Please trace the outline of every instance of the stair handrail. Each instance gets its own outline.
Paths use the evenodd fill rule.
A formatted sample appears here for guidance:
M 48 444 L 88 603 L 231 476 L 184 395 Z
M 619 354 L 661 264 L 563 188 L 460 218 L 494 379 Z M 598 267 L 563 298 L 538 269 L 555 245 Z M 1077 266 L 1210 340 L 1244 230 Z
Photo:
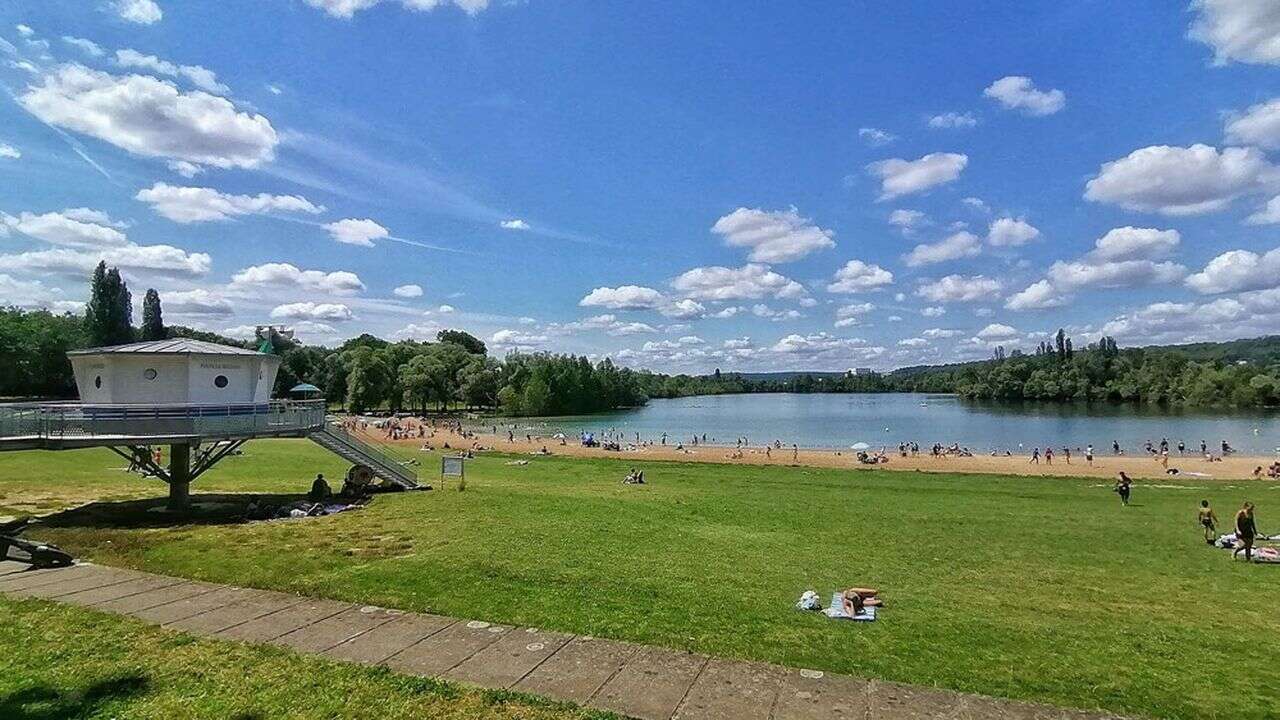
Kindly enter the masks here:
M 407 465 L 409 459 L 393 453 L 384 448 L 379 447 L 373 442 L 362 439 L 342 426 L 340 422 L 334 421 L 327 424 L 325 428 L 327 434 L 351 448 L 369 457 L 390 472 L 417 483 L 417 473 Z

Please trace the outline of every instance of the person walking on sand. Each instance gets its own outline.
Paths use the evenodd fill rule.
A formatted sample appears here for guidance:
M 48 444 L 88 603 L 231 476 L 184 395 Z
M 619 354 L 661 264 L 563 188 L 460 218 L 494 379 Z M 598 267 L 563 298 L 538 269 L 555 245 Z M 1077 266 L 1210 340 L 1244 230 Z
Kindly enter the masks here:
M 1033 449 L 1033 451 L 1030 462 L 1034 464 L 1039 465 L 1040 459 L 1040 452 L 1038 447 Z
M 1053 452 L 1052 447 L 1046 447 L 1044 454 L 1045 465 L 1051 465 L 1053 458 Z
M 1069 446 L 1064 446 L 1062 450 L 1066 465 L 1071 465 L 1071 452 Z
M 1217 533 L 1216 528 L 1217 518 L 1215 513 L 1211 507 L 1209 500 L 1206 499 L 1201 501 L 1200 507 L 1198 511 L 1198 520 L 1204 531 L 1204 538 L 1207 544 L 1213 545 L 1217 537 Z
M 1120 497 L 1124 506 L 1128 506 L 1131 494 L 1131 490 L 1132 482 L 1124 471 L 1119 471 L 1118 478 L 1114 490 Z
M 798 445 L 793 442 L 793 463 L 798 463 Z
M 1094 452 L 1093 447 L 1090 443 L 1086 448 L 1085 454 L 1086 462 L 1089 467 L 1093 467 L 1093 458 Z
M 1256 537 L 1256 521 L 1254 515 L 1254 505 L 1250 502 L 1245 502 L 1240 510 L 1235 515 L 1235 530 L 1237 538 L 1237 546 L 1233 551 L 1233 559 L 1243 550 L 1247 561 L 1251 561 L 1254 542 Z

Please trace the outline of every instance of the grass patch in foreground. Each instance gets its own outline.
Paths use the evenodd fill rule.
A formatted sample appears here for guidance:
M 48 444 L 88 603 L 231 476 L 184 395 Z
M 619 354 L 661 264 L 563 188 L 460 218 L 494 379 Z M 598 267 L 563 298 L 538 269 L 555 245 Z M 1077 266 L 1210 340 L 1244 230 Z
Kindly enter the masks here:
M 37 600 L 16 601 L 0 598 L 0 649 L 0 717 L 13 719 L 114 718 L 222 718 L 238 720 L 277 718 L 366 718 L 373 720 L 428 718 L 443 720 L 560 720 L 610 716 L 505 693 L 464 689 L 452 684 L 394 674 L 389 671 L 295 654 L 283 649 L 196 638 L 143 625 L 135 620 Z
M 468 465 L 468 490 L 382 496 L 363 511 L 298 522 L 131 528 L 104 518 L 40 530 L 37 534 L 96 561 L 176 575 L 601 636 L 992 695 L 1169 718 L 1271 718 L 1280 689 L 1280 665 L 1267 661 L 1265 648 L 1280 646 L 1280 568 L 1232 563 L 1226 552 L 1205 547 L 1195 524 L 1194 506 L 1202 496 L 1212 500 L 1225 521 L 1245 497 L 1258 502 L 1263 531 L 1280 531 L 1280 491 L 1275 484 L 1189 480 L 1136 485 L 1134 506 L 1123 509 L 1105 481 L 647 462 L 623 459 L 531 458 L 528 466 L 508 466 L 509 456 L 478 457 Z M 160 495 L 162 484 L 126 478 L 111 455 L 87 452 L 0 455 L 0 505 L 13 505 L 34 492 L 54 504 L 63 478 L 71 478 L 68 494 Z M 305 441 L 258 441 L 196 483 L 199 491 L 301 492 L 317 470 L 337 478 L 343 463 Z M 839 624 L 791 609 L 801 591 L 812 588 L 824 594 L 849 583 L 883 587 L 889 606 L 875 625 Z M 642 464 L 650 485 L 622 486 L 619 480 L 632 464 Z M 430 477 L 438 459 L 423 455 L 424 476 Z

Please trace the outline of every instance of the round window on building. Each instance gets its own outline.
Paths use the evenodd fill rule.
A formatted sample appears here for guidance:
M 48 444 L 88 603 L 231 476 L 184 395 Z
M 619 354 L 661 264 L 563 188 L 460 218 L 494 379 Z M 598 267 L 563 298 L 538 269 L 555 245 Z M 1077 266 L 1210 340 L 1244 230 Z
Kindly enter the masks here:
M 229 382 L 228 378 L 224 375 L 217 375 L 214 380 L 214 385 L 218 388 L 225 388 Z
M 144 371 L 144 375 L 145 379 L 150 381 L 156 379 L 158 374 L 154 368 L 149 368 Z
M 102 384 L 102 379 L 100 375 L 95 377 L 94 384 L 95 388 L 101 388 Z

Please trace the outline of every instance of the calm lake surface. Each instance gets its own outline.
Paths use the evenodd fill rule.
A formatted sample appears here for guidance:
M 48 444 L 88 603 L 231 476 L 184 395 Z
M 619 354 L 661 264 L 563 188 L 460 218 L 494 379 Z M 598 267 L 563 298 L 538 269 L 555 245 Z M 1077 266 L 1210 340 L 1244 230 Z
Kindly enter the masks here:
M 1168 438 L 1175 453 L 1179 440 L 1197 453 L 1202 439 L 1216 453 L 1223 438 L 1245 455 L 1272 455 L 1280 445 L 1280 414 L 1273 412 L 1198 411 L 1105 404 L 977 403 L 949 395 L 911 394 L 749 394 L 651 400 L 644 408 L 588 416 L 504 419 L 496 421 L 505 428 L 515 425 L 517 433 L 549 434 L 560 431 L 575 439 L 582 431 L 634 441 L 636 436 L 657 442 L 667 432 L 667 443 L 688 442 L 695 433 L 719 444 L 733 444 L 739 436 L 756 445 L 777 440 L 810 448 L 846 448 L 861 442 L 877 448 L 915 440 L 923 450 L 935 442 L 964 445 L 976 452 L 1029 450 L 1033 447 L 1083 447 L 1091 442 L 1099 452 L 1109 453 L 1113 439 L 1119 441 L 1128 453 L 1140 449 L 1145 442 Z

